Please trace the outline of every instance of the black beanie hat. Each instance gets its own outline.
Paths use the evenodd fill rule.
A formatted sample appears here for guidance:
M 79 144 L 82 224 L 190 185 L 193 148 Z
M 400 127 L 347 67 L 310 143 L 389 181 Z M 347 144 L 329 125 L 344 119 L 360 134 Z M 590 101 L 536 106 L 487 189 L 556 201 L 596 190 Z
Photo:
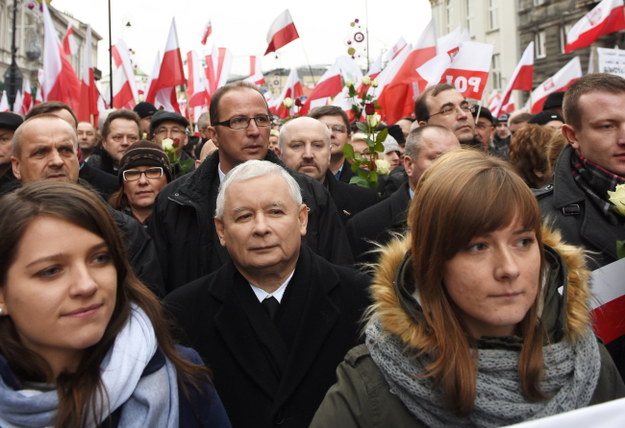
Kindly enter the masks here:
M 123 184 L 123 172 L 130 169 L 140 166 L 149 166 L 162 167 L 167 178 L 167 182 L 171 182 L 172 176 L 171 164 L 168 157 L 161 147 L 151 141 L 141 140 L 131 145 L 121 158 L 118 173 L 119 185 Z

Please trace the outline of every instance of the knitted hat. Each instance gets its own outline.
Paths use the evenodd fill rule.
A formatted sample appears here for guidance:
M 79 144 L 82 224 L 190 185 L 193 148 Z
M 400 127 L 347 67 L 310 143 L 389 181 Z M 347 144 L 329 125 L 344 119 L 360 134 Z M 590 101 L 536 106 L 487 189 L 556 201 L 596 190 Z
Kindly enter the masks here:
M 389 134 L 386 138 L 383 143 L 384 147 L 384 153 L 386 154 L 390 153 L 394 151 L 401 153 L 401 149 L 397 141 L 394 137 Z
M 154 115 L 157 111 L 156 107 L 152 104 L 148 102 L 139 102 L 133 109 L 133 111 L 137 113 L 142 120 L 143 118 Z
M 158 110 L 152 117 L 150 124 L 150 134 L 153 135 L 155 130 L 161 123 L 169 121 L 177 123 L 186 128 L 189 124 L 188 120 L 183 116 L 177 113 L 164 110 Z
M 0 112 L 0 129 L 16 130 L 22 123 L 23 121 L 22 117 L 16 114 L 9 112 Z
M 121 185 L 123 182 L 123 172 L 140 166 L 149 166 L 162 167 L 167 178 L 167 182 L 170 182 L 172 178 L 172 171 L 170 162 L 166 154 L 161 147 L 151 141 L 141 140 L 131 145 L 120 160 L 120 165 L 118 173 L 118 178 Z
M 564 119 L 557 112 L 553 111 L 546 110 L 533 115 L 528 121 L 528 123 L 531 124 L 545 125 L 549 122 L 554 120 L 563 122 L 564 124 Z

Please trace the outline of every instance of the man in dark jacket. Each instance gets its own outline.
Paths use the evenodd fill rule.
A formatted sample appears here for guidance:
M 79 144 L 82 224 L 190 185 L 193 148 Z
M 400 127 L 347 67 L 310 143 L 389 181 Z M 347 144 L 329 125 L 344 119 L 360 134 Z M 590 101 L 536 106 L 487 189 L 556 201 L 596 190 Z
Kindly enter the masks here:
M 272 122 L 265 99 L 256 86 L 241 82 L 222 87 L 213 95 L 210 108 L 211 122 L 209 133 L 218 150 L 210 156 L 193 172 L 169 184 L 158 196 L 149 230 L 155 241 L 167 290 L 171 290 L 216 270 L 229 260 L 229 254 L 220 246 L 212 220 L 219 185 L 226 173 L 239 164 L 251 159 L 265 159 L 283 165 L 276 155 L 268 150 L 270 126 Z M 330 261 L 341 264 L 350 264 L 353 260 L 344 230 L 330 196 L 320 183 L 302 174 L 292 172 L 293 176 L 301 187 L 305 203 L 309 210 L 309 218 L 305 242 L 310 248 Z
M 552 184 L 537 191 L 540 207 L 544 217 L 560 230 L 565 241 L 574 245 L 582 246 L 589 251 L 588 263 L 592 270 L 614 262 L 618 259 L 617 252 L 617 241 L 625 240 L 625 213 L 619 212 L 609 198 L 608 191 L 614 191 L 617 184 L 625 184 L 625 89 L 625 79 L 614 75 L 597 73 L 585 76 L 573 83 L 565 94 L 563 107 L 566 123 L 562 128 L 562 133 L 570 144 L 564 148 L 556 163 Z M 606 345 L 622 375 L 625 375 L 625 341 L 622 337 Z M 618 313 L 614 323 L 624 323 L 622 313 Z
M 12 160 L 12 166 L 15 177 L 23 183 L 45 180 L 51 180 L 81 184 L 91 188 L 86 182 L 79 181 L 79 166 L 77 154 L 77 138 L 75 130 L 67 121 L 53 114 L 44 114 L 27 119 L 15 132 Z M 165 293 L 160 272 L 157 266 L 158 262 L 152 240 L 140 224 L 133 219 L 118 211 L 110 209 L 111 214 L 121 230 L 129 257 L 129 261 L 138 277 L 160 297 Z
M 308 215 L 298 184 L 286 170 L 272 162 L 252 160 L 233 169 L 224 180 L 217 197 L 215 223 L 218 239 L 232 257 L 218 271 L 177 289 L 166 297 L 165 304 L 182 329 L 184 342 L 198 351 L 213 372 L 215 385 L 234 427 L 306 427 L 329 387 L 336 381 L 335 368 L 349 348 L 358 341 L 359 321 L 368 302 L 367 294 L 368 278 L 352 269 L 331 264 L 301 244 L 301 237 L 306 234 Z
M 417 183 L 424 171 L 442 154 L 460 147 L 458 140 L 452 131 L 445 127 L 438 125 L 425 125 L 414 130 L 410 133 L 406 142 L 403 164 L 409 181 L 404 183 L 388 198 L 364 210 L 353 217 L 347 224 L 347 233 L 356 262 L 371 263 L 377 259 L 377 254 L 373 253 L 376 243 L 385 244 L 391 239 L 394 233 L 405 234 L 407 211 Z
M 319 120 L 308 117 L 301 117 L 291 120 L 282 126 L 280 132 L 278 146 L 280 157 L 287 167 L 293 170 L 307 175 L 323 184 L 328 190 L 337 208 L 339 214 L 344 224 L 355 214 L 376 203 L 378 199 L 376 192 L 370 189 L 345 183 L 336 179 L 329 168 L 331 151 L 331 131 Z

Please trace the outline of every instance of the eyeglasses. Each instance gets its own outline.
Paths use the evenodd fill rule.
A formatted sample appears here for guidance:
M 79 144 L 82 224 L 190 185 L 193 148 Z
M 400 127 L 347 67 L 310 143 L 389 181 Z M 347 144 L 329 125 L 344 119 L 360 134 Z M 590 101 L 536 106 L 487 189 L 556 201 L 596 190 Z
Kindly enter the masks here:
M 130 169 L 122 172 L 124 182 L 130 182 L 139 180 L 143 173 L 147 179 L 157 179 L 162 177 L 164 172 L 162 167 L 152 167 L 142 171 L 135 169 Z
M 123 141 L 125 137 L 127 142 L 132 144 L 133 143 L 138 141 L 139 140 L 139 136 L 135 135 L 131 135 L 115 134 L 117 135 L 112 135 L 111 138 L 112 140 L 118 143 Z
M 251 121 L 253 119 L 257 127 L 268 127 L 272 125 L 273 115 L 257 115 L 253 117 L 241 116 L 236 116 L 228 120 L 216 123 L 214 125 L 226 126 L 232 129 L 236 130 L 247 129 Z
M 166 128 L 160 128 L 155 131 L 155 135 L 164 136 L 169 134 L 175 137 L 175 136 L 179 136 L 185 133 L 185 130 L 184 130 L 177 128 L 168 129 Z
M 341 133 L 346 133 L 347 131 L 346 127 L 341 125 L 327 125 L 328 129 L 332 132 Z
M 469 114 L 475 112 L 475 106 L 468 103 L 464 103 L 459 106 L 449 105 L 444 107 L 438 112 L 430 115 L 430 118 L 437 115 L 447 116 L 459 110 L 462 112 Z

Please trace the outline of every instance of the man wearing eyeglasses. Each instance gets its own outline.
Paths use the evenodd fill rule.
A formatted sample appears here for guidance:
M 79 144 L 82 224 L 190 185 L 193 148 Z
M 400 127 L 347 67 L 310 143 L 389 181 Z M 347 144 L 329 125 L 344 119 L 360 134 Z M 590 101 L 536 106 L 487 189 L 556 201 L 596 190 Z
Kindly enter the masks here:
M 420 126 L 427 124 L 438 124 L 446 127 L 454 132 L 461 144 L 472 146 L 479 146 L 480 142 L 476 137 L 475 126 L 475 122 L 472 114 L 474 110 L 474 106 L 468 102 L 462 94 L 452 86 L 448 84 L 438 84 L 427 89 L 415 102 L 415 114 Z
M 111 174 L 117 176 L 118 165 L 123 155 L 129 147 L 140 139 L 140 119 L 136 112 L 124 109 L 120 109 L 112 112 L 108 115 L 101 129 L 102 139 L 102 143 L 100 153 L 95 153 L 89 158 L 88 163 L 92 166 Z
M 475 121 L 475 127 L 476 137 L 479 141 L 482 149 L 485 151 L 489 151 L 492 144 L 492 140 L 495 134 L 495 128 L 493 116 L 489 109 L 485 107 L 474 106 L 473 116 Z
M 285 167 L 275 153 L 269 150 L 269 137 L 272 121 L 265 98 L 256 86 L 241 81 L 218 89 L 212 97 L 209 113 L 212 125 L 208 129 L 210 138 L 218 148 L 193 172 L 169 184 L 158 196 L 149 230 L 155 240 L 168 292 L 193 280 L 216 270 L 229 260 L 228 252 L 220 245 L 212 219 L 214 215 L 219 184 L 227 173 L 237 165 L 251 159 L 265 159 Z M 320 183 L 302 174 L 291 172 L 302 189 L 304 200 L 310 211 L 305 242 L 316 252 L 332 262 L 349 265 L 353 260 L 349 246 L 335 206 L 328 193 Z
M 152 117 L 150 125 L 150 134 L 153 142 L 161 146 L 164 139 L 168 138 L 173 140 L 175 149 L 178 156 L 183 160 L 191 157 L 182 149 L 188 144 L 188 130 L 189 122 L 185 117 L 177 113 L 163 110 L 159 110 Z

